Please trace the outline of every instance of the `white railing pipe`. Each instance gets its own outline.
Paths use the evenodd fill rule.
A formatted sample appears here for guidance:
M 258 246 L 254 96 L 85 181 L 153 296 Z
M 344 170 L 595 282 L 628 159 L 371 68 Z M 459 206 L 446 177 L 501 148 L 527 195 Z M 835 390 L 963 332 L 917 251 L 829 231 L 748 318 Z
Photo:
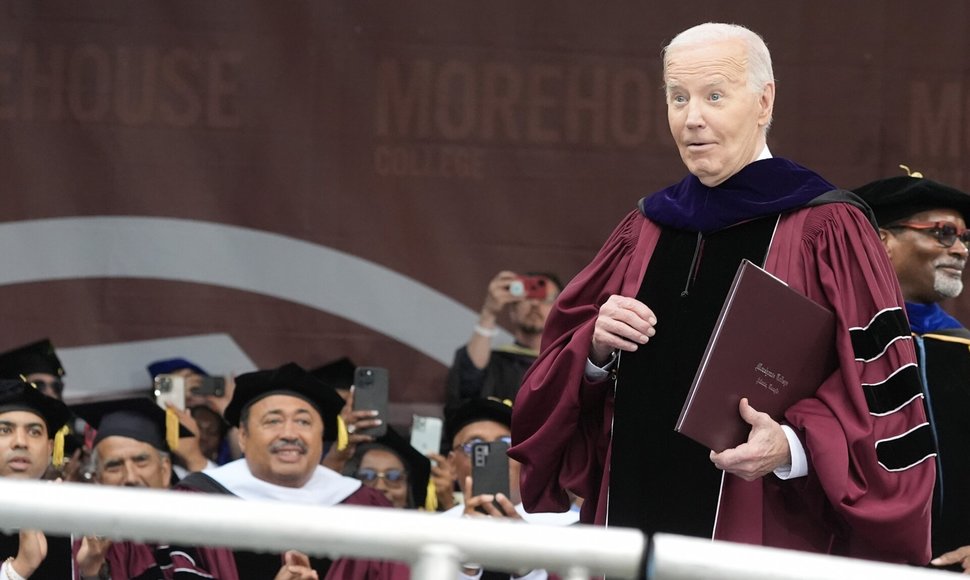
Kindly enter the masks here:
M 654 534 L 648 566 L 648 579 L 653 580 L 836 580 L 877 578 L 881 580 L 940 580 L 941 572 L 916 567 L 764 547 L 665 534 Z
M 460 519 L 413 511 L 346 506 L 324 507 L 266 501 L 246 501 L 231 497 L 197 493 L 96 486 L 87 484 L 38 482 L 0 478 L 0 529 L 32 528 L 60 534 L 76 533 L 147 542 L 226 546 L 277 553 L 291 548 L 314 556 L 399 560 L 432 567 L 436 552 L 446 560 L 471 562 L 504 569 L 542 568 L 563 573 L 577 567 L 612 578 L 637 578 L 646 542 L 641 531 L 581 526 L 560 527 L 492 521 L 485 519 Z

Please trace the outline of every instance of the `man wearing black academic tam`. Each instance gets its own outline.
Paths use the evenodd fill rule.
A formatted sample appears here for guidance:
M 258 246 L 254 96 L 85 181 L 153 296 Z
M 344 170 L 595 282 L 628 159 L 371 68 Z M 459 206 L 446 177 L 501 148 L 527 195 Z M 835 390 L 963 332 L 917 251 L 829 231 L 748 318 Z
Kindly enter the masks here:
M 879 226 L 879 234 L 899 281 L 913 333 L 929 419 L 938 446 L 937 479 L 932 512 L 932 533 L 933 565 L 970 572 L 970 422 L 967 414 L 970 407 L 970 330 L 941 307 L 941 301 L 957 298 L 964 288 L 962 277 L 967 263 L 970 234 L 966 227 L 970 219 L 970 194 L 916 174 L 881 179 L 857 188 L 855 192 L 872 207 Z
M 194 434 L 180 423 L 170 424 L 167 413 L 148 397 L 139 397 L 99 401 L 72 406 L 72 410 L 96 431 L 91 459 L 95 469 L 94 478 L 97 484 L 167 490 L 173 477 L 171 454 L 180 448 L 180 441 L 190 442 Z M 76 559 L 82 577 L 151 578 L 164 578 L 163 568 L 176 567 L 184 578 L 231 578 L 235 573 L 235 565 L 230 551 L 226 550 L 166 545 L 151 545 L 127 541 L 113 541 L 100 538 L 86 537 L 79 543 Z
M 42 394 L 33 385 L 20 380 L 0 379 L 0 477 L 34 480 L 41 479 L 55 454 L 56 463 L 63 460 L 63 428 L 69 416 L 68 408 L 60 401 Z M 0 532 L 0 578 L 34 577 L 39 578 L 69 578 L 72 571 L 71 538 L 46 536 L 41 531 L 22 530 L 17 534 L 10 535 Z
M 345 402 L 334 390 L 293 362 L 277 368 L 247 373 L 236 377 L 234 394 L 223 415 L 228 423 L 239 428 L 240 445 L 245 455 L 242 459 L 186 477 L 177 487 L 184 489 L 233 495 L 245 500 L 284 501 L 326 506 L 351 505 L 389 507 L 389 503 L 380 492 L 362 485 L 359 480 L 344 476 L 320 465 L 325 440 L 345 443 L 347 435 L 339 416 Z M 259 580 L 273 577 L 283 563 L 317 571 L 321 578 L 392 580 L 408 578 L 409 570 L 403 563 L 342 559 L 332 562 L 325 559 L 311 559 L 297 552 L 287 552 L 283 560 L 277 555 L 235 551 L 236 562 L 241 578 Z
M 561 292 L 544 327 L 541 353 L 527 374 L 514 403 L 510 456 L 522 463 L 521 494 L 527 511 L 562 511 L 569 506 L 570 493 L 583 498 L 582 522 L 635 527 L 648 534 L 662 532 L 901 563 L 925 564 L 929 559 L 929 509 L 935 476 L 934 447 L 920 400 L 918 377 L 902 372 L 898 388 L 914 398 L 890 410 L 865 395 L 868 387 L 913 366 L 915 357 L 898 284 L 862 202 L 811 170 L 774 154 L 767 144 L 776 92 L 770 52 L 760 35 L 733 23 L 704 23 L 676 34 L 661 54 L 669 130 L 688 174 L 679 182 L 647 196 L 622 220 L 596 256 Z M 739 397 L 738 414 L 751 427 L 746 443 L 728 450 L 710 450 L 673 430 L 739 265 L 746 259 L 762 267 L 795 290 L 835 312 L 837 332 L 831 339 L 841 365 L 808 397 L 774 419 Z M 778 328 L 779 333 L 798 333 L 798 328 Z
M 63 377 L 66 373 L 50 340 L 45 338 L 16 348 L 0 354 L 0 378 L 14 379 L 21 378 L 36 385 L 41 392 L 56 399 L 62 399 L 64 387 Z
M 174 425 L 175 432 L 169 432 L 168 415 L 152 400 L 146 397 L 139 397 L 92 402 L 71 406 L 72 410 L 96 430 L 91 459 L 95 469 L 95 481 L 107 485 L 161 489 L 168 488 L 172 477 L 172 453 L 178 451 L 180 438 L 190 438 L 195 435 L 179 422 Z

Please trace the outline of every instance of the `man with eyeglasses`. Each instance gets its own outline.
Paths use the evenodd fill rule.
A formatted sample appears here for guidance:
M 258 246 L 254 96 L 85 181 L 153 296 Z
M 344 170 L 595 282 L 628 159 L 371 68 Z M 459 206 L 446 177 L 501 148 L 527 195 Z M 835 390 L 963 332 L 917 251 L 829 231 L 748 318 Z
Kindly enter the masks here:
M 937 476 L 932 515 L 932 565 L 970 572 L 970 462 L 970 330 L 942 309 L 940 302 L 958 297 L 963 289 L 962 275 L 967 262 L 970 233 L 966 227 L 970 217 L 970 194 L 922 177 L 919 173 L 878 180 L 856 189 L 856 193 L 873 208 L 879 227 L 879 234 L 899 280 L 914 338 L 929 420 L 938 444 Z
M 464 400 L 489 397 L 514 400 L 525 373 L 538 356 L 541 336 L 552 305 L 563 287 L 558 277 L 550 273 L 532 273 L 523 275 L 508 271 L 501 271 L 490 281 L 479 317 L 469 341 L 457 350 L 447 378 L 447 405 L 453 406 Z M 508 317 L 515 343 L 492 348 L 492 340 L 497 334 L 502 317 Z
M 522 506 L 519 491 L 519 463 L 509 459 L 509 498 L 502 494 L 473 495 L 472 456 L 474 446 L 479 443 L 502 442 L 507 446 L 511 444 L 511 431 L 512 409 L 510 402 L 492 398 L 469 399 L 447 411 L 445 418 L 445 442 L 452 447 L 448 456 L 464 498 L 464 503 L 447 511 L 443 515 L 455 517 L 481 517 L 506 518 L 514 521 L 552 525 L 569 525 L 578 521 L 579 517 L 578 511 L 571 510 L 561 513 L 528 514 Z M 549 575 L 543 570 L 524 571 L 512 574 L 483 570 L 473 564 L 465 564 L 459 576 L 460 580 L 473 579 L 491 580 L 512 578 L 518 580 L 545 580 Z
M 24 345 L 0 354 L 0 378 L 11 379 L 23 379 L 35 385 L 41 393 L 59 400 L 63 400 L 64 378 L 65 372 L 52 343 L 49 339 L 45 338 L 40 340 Z

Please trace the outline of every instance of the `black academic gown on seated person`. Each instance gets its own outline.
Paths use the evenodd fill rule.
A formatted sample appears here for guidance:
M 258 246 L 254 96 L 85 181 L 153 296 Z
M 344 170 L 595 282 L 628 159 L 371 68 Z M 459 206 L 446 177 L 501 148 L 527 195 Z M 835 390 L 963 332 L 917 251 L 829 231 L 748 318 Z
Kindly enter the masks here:
M 47 555 L 42 563 L 31 577 L 32 579 L 55 580 L 63 579 L 68 580 L 73 579 L 73 562 L 71 541 L 69 537 L 46 535 L 48 547 Z M 9 534 L 0 533 L 0 562 L 10 557 L 16 557 L 19 549 L 19 533 Z

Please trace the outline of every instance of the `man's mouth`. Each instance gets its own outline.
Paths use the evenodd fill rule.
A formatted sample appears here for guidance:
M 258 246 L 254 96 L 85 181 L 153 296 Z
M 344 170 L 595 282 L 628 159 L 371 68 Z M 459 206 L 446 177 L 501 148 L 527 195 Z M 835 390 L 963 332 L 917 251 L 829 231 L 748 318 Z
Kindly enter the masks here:
M 282 447 L 271 451 L 275 456 L 284 461 L 294 461 L 302 457 L 306 452 L 302 448 L 296 447 Z
M 949 275 L 956 277 L 961 277 L 964 269 L 965 264 L 938 264 L 936 268 L 943 271 Z
M 24 471 L 30 468 L 33 462 L 27 457 L 15 457 L 10 459 L 9 459 L 7 463 L 10 468 L 15 471 Z

